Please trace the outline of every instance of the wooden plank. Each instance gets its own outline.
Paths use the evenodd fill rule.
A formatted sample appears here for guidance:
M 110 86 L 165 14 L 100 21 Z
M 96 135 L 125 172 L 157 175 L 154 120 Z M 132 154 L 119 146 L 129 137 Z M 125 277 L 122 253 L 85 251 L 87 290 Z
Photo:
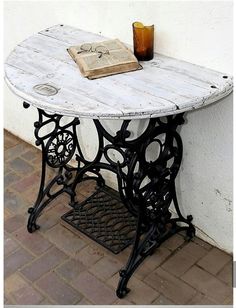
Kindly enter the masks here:
M 143 70 L 112 76 L 91 81 L 81 76 L 78 68 L 66 51 L 67 47 L 89 41 L 99 41 L 108 39 L 99 35 L 64 25 L 56 25 L 30 37 L 17 46 L 8 58 L 5 65 L 6 77 L 12 90 L 17 87 L 16 92 L 23 98 L 25 94 L 29 100 L 31 94 L 35 106 L 42 108 L 44 103 L 47 109 L 51 108 L 55 112 L 63 112 L 69 115 L 103 118 L 143 118 L 160 116 L 177 113 L 197 108 L 212 103 L 229 94 L 233 87 L 233 78 L 218 72 L 176 59 L 157 54 L 152 61 L 142 62 Z M 52 84 L 61 89 L 56 95 L 57 101 L 55 104 L 54 99 L 36 96 L 32 89 L 39 82 Z M 25 85 L 29 81 L 29 86 Z
M 197 81 L 202 81 L 211 85 L 212 85 L 212 82 L 222 84 L 226 81 L 221 79 L 224 74 L 219 73 L 219 72 L 184 61 L 162 55 L 156 53 L 153 60 L 145 62 L 141 62 L 145 69 L 158 68 L 168 71 L 173 75 L 173 73 L 178 73 L 183 77 L 181 78 L 187 77 L 186 78 L 190 77 Z M 61 41 L 65 42 L 69 45 L 80 44 L 84 42 L 95 41 L 100 41 L 108 38 L 89 32 L 78 29 L 65 25 L 64 24 L 62 28 L 60 25 L 57 25 L 40 32 L 39 33 Z M 229 79 L 231 78 L 229 75 Z
M 189 89 L 188 84 L 188 77 L 182 76 L 182 80 L 179 82 L 180 77 L 178 73 L 166 71 L 162 69 L 158 72 L 156 68 L 153 69 L 149 66 L 144 70 L 136 72 L 132 72 L 132 74 L 124 74 L 116 76 L 111 76 L 108 80 L 114 80 L 115 83 L 118 80 L 120 84 L 126 84 L 129 82 L 128 86 L 133 88 L 137 90 L 144 89 L 145 93 L 148 89 L 151 89 L 147 92 L 155 96 L 157 92 L 161 91 L 162 97 L 167 96 L 167 92 L 171 97 L 172 91 L 178 92 L 178 95 L 174 95 L 172 99 L 168 98 L 173 101 L 177 100 L 179 95 L 181 97 L 181 101 L 185 101 L 185 98 L 190 98 L 195 95 L 194 92 L 199 94 L 199 91 L 207 89 L 209 91 L 209 85 L 204 82 L 192 80 L 192 87 L 193 88 Z M 20 44 L 20 46 L 35 51 L 39 52 L 48 57 L 57 59 L 74 66 L 75 65 L 66 51 L 65 52 L 66 48 L 70 46 L 70 44 L 66 44 L 55 39 L 38 34 Z M 175 81 L 174 85 L 167 82 L 170 78 Z M 183 93 L 183 88 L 186 88 L 187 93 Z M 182 86 L 182 92 L 180 93 L 180 86 Z M 55 49 L 58 51 L 55 54 Z M 155 79 L 152 77 L 155 76 Z
M 110 118 L 114 113 L 118 115 L 122 116 L 122 112 L 117 109 L 112 109 L 112 107 L 106 106 L 96 100 L 87 97 L 81 94 L 75 94 L 67 89 L 61 88 L 56 84 L 52 82 L 47 83 L 51 85 L 58 89 L 58 93 L 53 96 L 43 96 L 39 94 L 34 91 L 34 86 L 40 84 L 45 84 L 45 80 L 33 74 L 27 73 L 23 70 L 10 66 L 6 64 L 5 71 L 6 69 L 6 74 L 5 78 L 9 87 L 19 96 L 31 104 L 39 108 L 56 113 L 61 114 L 72 116 L 76 116 L 98 118 Z
M 45 82 L 49 82 L 50 81 L 58 85 L 58 87 L 62 87 L 71 91 L 76 95 L 76 93 L 83 94 L 87 97 L 89 97 L 104 103 L 104 105 L 111 107 L 115 110 L 119 105 L 118 109 L 130 114 L 134 114 L 138 112 L 144 112 L 153 113 L 158 107 L 164 111 L 170 111 L 176 109 L 176 105 L 161 98 L 155 97 L 139 90 L 138 96 L 136 91 L 129 87 L 123 87 L 119 83 L 115 84 L 108 79 L 105 83 L 106 87 L 103 87 L 104 83 L 104 79 L 99 79 L 92 81 L 82 77 L 81 76 L 76 65 L 71 66 L 51 58 L 45 57 L 42 55 L 28 50 L 19 46 L 12 54 L 11 58 L 5 62 L 10 65 L 11 65 L 31 74 L 38 76 Z
M 224 74 L 196 65 L 187 62 L 164 56 L 159 54 L 155 54 L 154 59 L 148 62 L 142 62 L 143 67 L 144 65 L 144 70 L 132 75 L 131 78 L 144 79 L 144 74 L 157 78 L 161 75 L 163 80 L 164 79 L 168 81 L 168 74 L 171 78 L 172 82 L 173 77 L 175 84 L 178 79 L 182 81 L 182 87 L 178 88 L 183 91 L 183 83 L 189 83 L 194 86 L 207 89 L 212 93 L 216 92 L 216 97 L 218 97 L 217 91 L 210 88 L 212 85 L 219 89 L 219 91 L 224 91 L 224 86 L 232 88 L 233 81 L 230 75 L 227 80 L 223 78 Z M 64 25 L 64 29 L 62 34 L 60 36 L 60 29 L 57 25 L 49 29 L 51 37 L 56 36 L 58 39 L 65 40 L 69 43 L 75 42 L 76 40 L 80 39 L 81 30 L 77 29 Z M 209 92 L 203 96 L 203 101 L 207 103 L 206 99 L 207 100 L 209 96 Z M 93 33 L 87 32 L 81 31 L 86 33 L 87 41 Z M 96 34 L 96 41 L 100 36 L 100 40 L 105 38 Z M 190 90 L 192 94 L 195 89 L 192 86 Z M 188 104 L 184 103 L 181 107 L 187 107 Z M 158 71 L 152 70 L 152 68 L 160 69 Z M 171 86 L 169 83 L 169 89 L 171 91 Z M 158 80 L 160 84 L 162 80 Z M 148 82 L 151 82 L 150 77 Z M 168 84 L 166 81 L 166 88 Z M 41 32 L 43 35 L 44 31 Z
M 41 31 L 39 33 L 46 36 L 51 37 L 56 39 L 73 45 L 77 45 L 86 42 L 90 42 L 91 40 L 95 42 L 101 41 L 102 40 L 106 40 L 107 38 L 98 34 L 97 34 L 79 29 L 66 25 L 60 26 L 62 25 L 56 25 Z

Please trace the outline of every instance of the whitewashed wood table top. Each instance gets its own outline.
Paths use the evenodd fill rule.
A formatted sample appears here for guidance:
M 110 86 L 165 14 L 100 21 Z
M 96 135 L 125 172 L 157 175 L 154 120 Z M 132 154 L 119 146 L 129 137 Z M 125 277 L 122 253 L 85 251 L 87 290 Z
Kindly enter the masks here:
M 48 112 L 72 116 L 92 118 L 135 119 L 164 116 L 199 108 L 214 102 L 228 95 L 233 90 L 233 80 L 232 76 L 159 54 L 155 54 L 154 59 L 146 62 L 140 62 L 143 67 L 143 70 L 121 74 L 93 80 L 89 80 L 81 76 L 79 69 L 69 55 L 66 49 L 70 46 L 80 44 L 84 42 L 100 41 L 108 38 L 64 25 L 57 25 L 46 29 L 30 37 L 18 45 L 7 58 L 5 65 L 5 79 L 11 90 L 25 101 Z M 48 84 L 49 96 L 40 94 L 40 84 Z

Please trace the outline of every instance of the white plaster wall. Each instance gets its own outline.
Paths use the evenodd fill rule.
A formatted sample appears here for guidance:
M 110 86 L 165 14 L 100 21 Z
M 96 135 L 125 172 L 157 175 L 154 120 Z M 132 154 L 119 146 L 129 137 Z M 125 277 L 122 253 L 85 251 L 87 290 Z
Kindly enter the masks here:
M 155 25 L 155 51 L 221 71 L 232 75 L 233 31 L 233 3 L 229 1 L 10 1 L 5 3 L 4 15 L 5 35 L 5 58 L 15 46 L 15 45 L 34 33 L 55 24 L 62 23 L 92 31 L 113 38 L 119 38 L 125 42 L 132 44 L 132 38 L 131 23 L 136 20 Z M 217 103 L 200 110 L 190 112 L 186 115 L 187 123 L 181 130 L 184 146 L 184 155 L 181 171 L 177 180 L 178 195 L 181 207 L 185 214 L 191 213 L 194 217 L 194 222 L 197 227 L 197 235 L 207 241 L 232 253 L 232 118 L 233 94 Z M 4 86 L 4 124 L 5 128 L 29 142 L 34 144 L 33 123 L 37 118 L 36 110 L 32 107 L 26 110 L 22 109 L 22 102 Z M 95 133 L 91 128 L 91 122 L 82 120 L 82 132 L 86 132 L 86 139 L 83 145 L 87 152 L 94 152 L 94 143 Z M 119 121 L 111 121 L 107 124 L 112 128 L 119 126 Z M 144 124 L 137 120 L 134 125 L 140 128 Z M 113 178 L 109 176 L 110 182 L 114 182 Z

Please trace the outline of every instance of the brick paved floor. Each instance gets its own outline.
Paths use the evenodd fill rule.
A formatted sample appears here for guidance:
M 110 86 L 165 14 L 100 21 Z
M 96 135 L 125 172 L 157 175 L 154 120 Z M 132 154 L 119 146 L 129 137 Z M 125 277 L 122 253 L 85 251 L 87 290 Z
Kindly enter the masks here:
M 31 206 L 36 197 L 40 172 L 40 151 L 5 131 L 5 164 L 4 168 L 5 190 L 5 304 L 41 304 L 147 304 L 200 304 L 232 304 L 232 257 L 220 250 L 197 238 L 191 242 L 185 242 L 182 235 L 176 235 L 163 244 L 151 257 L 147 258 L 132 278 L 129 285 L 132 290 L 125 299 L 118 299 L 115 295 L 115 290 L 118 280 L 118 271 L 127 260 L 131 248 L 128 248 L 116 256 L 81 234 L 72 232 L 61 224 L 60 217 L 70 208 L 66 205 L 69 198 L 62 196 L 55 200 L 39 219 L 40 230 L 32 234 L 26 233 L 27 209 Z M 93 189 L 93 185 L 87 183 L 79 187 L 79 198 L 84 198 Z

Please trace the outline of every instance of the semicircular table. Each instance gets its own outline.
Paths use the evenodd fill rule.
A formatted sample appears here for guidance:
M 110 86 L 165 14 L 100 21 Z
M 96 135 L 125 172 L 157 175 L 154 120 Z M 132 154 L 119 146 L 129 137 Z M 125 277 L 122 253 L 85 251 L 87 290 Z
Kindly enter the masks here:
M 233 80 L 232 76 L 162 55 L 156 53 L 152 61 L 142 62 L 143 70 L 116 75 L 94 80 L 89 80 L 82 77 L 76 65 L 67 52 L 67 47 L 86 42 L 93 42 L 105 40 L 102 36 L 64 25 L 57 25 L 39 32 L 17 45 L 5 62 L 5 80 L 11 90 L 24 101 L 23 105 L 26 109 L 31 105 L 38 109 L 39 119 L 34 123 L 35 129 L 36 145 L 42 147 L 42 167 L 40 187 L 35 204 L 29 210 L 28 231 L 33 232 L 39 228 L 36 222 L 43 209 L 60 194 L 65 193 L 70 196 L 71 211 L 63 215 L 62 219 L 115 253 L 119 252 L 132 243 L 133 247 L 127 264 L 120 272 L 120 279 L 116 293 L 121 298 L 125 296 L 129 290 L 126 285 L 133 273 L 146 257 L 152 254 L 161 243 L 174 234 L 185 229 L 187 237 L 191 238 L 196 234 L 191 215 L 184 217 L 181 213 L 176 196 L 175 181 L 181 163 L 183 150 L 181 138 L 176 129 L 184 123 L 184 112 L 203 107 L 228 95 L 233 90 Z M 83 154 L 77 132 L 80 122 L 79 118 L 93 119 L 98 135 L 99 144 L 96 156 L 92 161 L 87 160 Z M 98 190 L 82 203 L 76 200 L 76 185 L 89 179 L 96 180 Z M 131 138 L 129 127 L 130 121 L 136 119 L 150 119 L 146 128 L 137 138 Z M 105 180 L 101 174 L 100 170 L 109 170 L 117 176 L 119 194 L 105 185 Z M 106 130 L 100 119 L 123 120 L 119 130 L 113 135 Z M 147 159 L 148 148 L 154 143 L 158 149 L 154 160 Z M 56 176 L 46 183 L 46 170 L 50 167 L 57 171 Z M 54 129 L 44 135 L 42 130 L 54 123 Z M 169 207 L 173 202 L 177 214 L 174 219 Z M 65 125 L 61 120 L 63 116 L 71 117 L 71 121 Z M 70 165 L 71 157 L 76 157 L 76 168 Z M 121 158 L 116 160 L 110 153 L 117 152 Z

